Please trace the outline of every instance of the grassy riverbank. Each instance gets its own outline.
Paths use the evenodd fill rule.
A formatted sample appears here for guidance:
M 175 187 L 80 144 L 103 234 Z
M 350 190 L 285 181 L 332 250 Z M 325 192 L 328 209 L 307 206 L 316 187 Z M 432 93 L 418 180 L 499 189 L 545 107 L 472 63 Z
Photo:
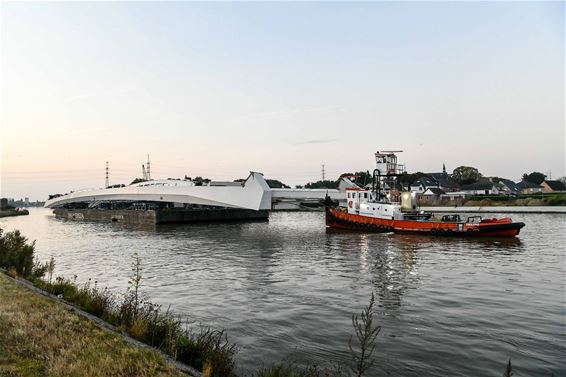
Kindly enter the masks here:
M 0 274 L 0 351 L 0 375 L 5 376 L 172 376 L 182 375 L 172 366 L 168 365 L 160 354 L 153 350 L 141 349 L 127 343 L 118 336 L 109 333 L 99 328 L 90 321 L 72 312 L 45 297 L 40 296 L 18 285 L 3 274 Z

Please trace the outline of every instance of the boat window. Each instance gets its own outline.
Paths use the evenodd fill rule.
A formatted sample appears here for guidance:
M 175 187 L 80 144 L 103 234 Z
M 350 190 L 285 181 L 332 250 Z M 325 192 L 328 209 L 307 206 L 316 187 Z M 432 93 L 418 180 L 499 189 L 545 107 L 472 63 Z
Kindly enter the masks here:
M 367 199 L 368 195 L 367 193 L 364 193 L 364 198 Z

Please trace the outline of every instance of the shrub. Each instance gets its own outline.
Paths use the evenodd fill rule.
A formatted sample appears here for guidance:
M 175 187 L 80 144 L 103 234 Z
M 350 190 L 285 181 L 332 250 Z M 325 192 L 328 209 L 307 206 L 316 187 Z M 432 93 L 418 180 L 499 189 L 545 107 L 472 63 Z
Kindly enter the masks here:
M 42 269 L 42 265 L 34 262 L 34 253 L 35 241 L 28 245 L 26 237 L 22 236 L 18 230 L 2 235 L 2 229 L 0 229 L 0 267 L 8 270 L 13 268 L 19 276 L 26 277 L 41 277 L 46 271 Z
M 555 196 L 550 196 L 545 198 L 544 201 L 547 205 L 552 206 L 562 206 L 566 205 L 566 195 L 553 195 Z
M 199 332 L 196 336 L 187 331 L 182 336 L 177 339 L 177 359 L 204 371 L 206 369 L 209 376 L 232 376 L 234 372 L 235 362 L 234 357 L 238 350 L 236 346 L 229 343 L 224 330 L 213 330 L 207 327 L 201 327 Z

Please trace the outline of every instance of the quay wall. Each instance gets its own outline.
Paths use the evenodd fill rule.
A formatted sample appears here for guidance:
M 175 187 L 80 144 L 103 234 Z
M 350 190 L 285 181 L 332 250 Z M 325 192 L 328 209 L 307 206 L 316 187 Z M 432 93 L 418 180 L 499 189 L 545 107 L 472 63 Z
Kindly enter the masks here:
M 258 211 L 243 209 L 190 209 L 192 210 L 178 209 L 140 210 L 118 210 L 96 209 L 71 209 L 57 208 L 53 210 L 56 217 L 70 220 L 87 221 L 113 222 L 136 225 L 150 225 L 171 223 L 196 222 L 214 222 L 231 221 L 262 220 L 268 219 L 270 213 L 265 210 Z
M 29 215 L 29 211 L 27 210 L 18 210 L 20 211 L 12 210 L 0 210 L 0 219 L 1 217 L 20 216 L 25 215 Z

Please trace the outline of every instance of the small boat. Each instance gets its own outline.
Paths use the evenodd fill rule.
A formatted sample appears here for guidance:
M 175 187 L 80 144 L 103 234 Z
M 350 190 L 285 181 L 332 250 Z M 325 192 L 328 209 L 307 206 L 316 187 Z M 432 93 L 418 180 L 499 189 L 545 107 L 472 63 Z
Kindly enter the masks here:
M 332 228 L 383 233 L 387 232 L 427 234 L 438 236 L 493 237 L 516 237 L 525 224 L 521 222 L 513 222 L 511 218 L 493 218 L 485 219 L 480 216 L 469 216 L 464 220 L 458 215 L 445 215 L 438 219 L 433 218 L 432 214 L 417 210 L 416 205 L 416 192 L 400 192 L 400 203 L 392 201 L 391 188 L 396 186 L 395 179 L 404 172 L 403 166 L 397 163 L 396 153 L 401 151 L 376 152 L 376 168 L 373 173 L 373 181 L 371 190 L 355 186 L 346 189 L 346 207 L 335 207 L 328 196 L 325 202 L 326 226 Z M 384 193 L 383 187 L 390 187 L 389 194 Z

